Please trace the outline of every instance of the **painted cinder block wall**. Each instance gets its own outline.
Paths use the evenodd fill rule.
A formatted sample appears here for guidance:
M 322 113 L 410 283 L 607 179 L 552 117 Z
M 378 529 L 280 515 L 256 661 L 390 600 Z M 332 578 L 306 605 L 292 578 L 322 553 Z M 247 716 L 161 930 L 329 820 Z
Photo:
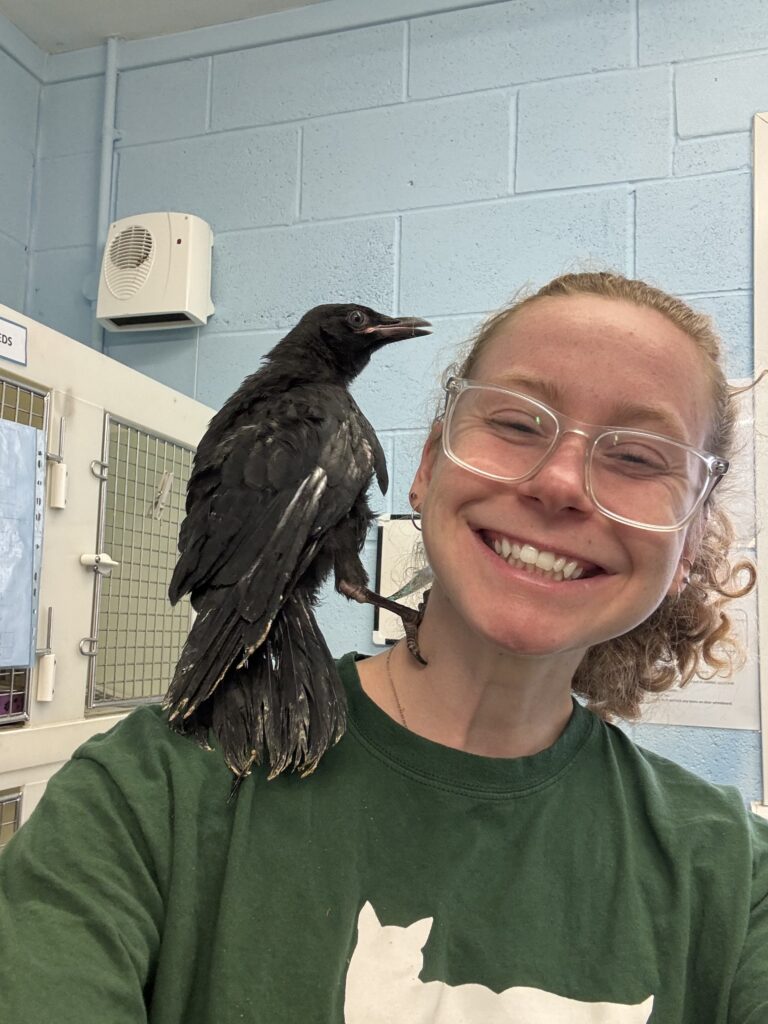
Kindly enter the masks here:
M 2 48 L 4 37 L 0 33 L 0 301 L 16 309 L 24 310 L 30 236 L 32 220 L 33 177 L 36 156 L 39 102 L 41 87 L 39 78 Z M 8 41 L 13 40 L 15 52 L 20 48 L 29 51 L 32 47 L 11 26 L 7 26 Z
M 526 283 L 537 284 L 586 260 L 650 279 L 715 315 L 725 338 L 730 377 L 749 375 L 752 367 L 750 144 L 751 116 L 768 108 L 768 6 L 761 0 L 548 0 L 453 4 L 424 0 L 388 4 L 389 15 L 373 0 L 331 0 L 302 11 L 120 46 L 112 218 L 161 208 L 189 211 L 208 219 L 215 232 L 213 287 L 216 313 L 205 329 L 104 338 L 107 354 L 217 407 L 302 311 L 319 301 L 357 299 L 386 310 L 428 316 L 437 328 L 430 339 L 385 350 L 355 386 L 356 395 L 382 437 L 393 483 L 386 498 L 373 491 L 376 508 L 402 513 L 442 366 L 479 320 Z M 26 312 L 89 344 L 93 313 L 84 295 L 94 271 L 103 62 L 101 51 L 47 57 L 41 84 Z M 639 740 L 716 781 L 733 782 L 751 799 L 760 794 L 758 733 L 642 726 L 632 730 Z M 320 617 L 333 650 L 371 650 L 371 614 L 329 593 Z M 0 263 L 2 291 L 12 288 L 12 270 Z M 365 549 L 372 569 L 375 547 Z

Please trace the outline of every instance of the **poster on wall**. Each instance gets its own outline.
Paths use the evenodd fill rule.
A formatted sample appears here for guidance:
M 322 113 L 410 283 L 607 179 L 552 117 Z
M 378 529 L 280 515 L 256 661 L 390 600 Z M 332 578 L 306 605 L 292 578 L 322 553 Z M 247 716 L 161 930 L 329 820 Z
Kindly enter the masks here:
M 732 629 L 743 651 L 745 661 L 730 677 L 719 672 L 708 679 L 695 678 L 682 688 L 678 686 L 647 701 L 641 721 L 647 723 L 752 730 L 760 729 L 759 643 L 757 590 L 748 595 L 727 603 L 724 610 L 732 621 Z M 756 562 L 757 527 L 758 518 L 755 482 L 756 435 L 755 431 L 754 390 L 737 397 L 739 408 L 736 437 L 736 452 L 726 477 L 719 486 L 718 497 L 734 525 L 736 548 L 730 557 L 735 564 L 743 558 Z M 748 386 L 750 379 L 732 379 L 729 383 L 738 388 Z M 736 587 L 744 581 L 737 578 Z

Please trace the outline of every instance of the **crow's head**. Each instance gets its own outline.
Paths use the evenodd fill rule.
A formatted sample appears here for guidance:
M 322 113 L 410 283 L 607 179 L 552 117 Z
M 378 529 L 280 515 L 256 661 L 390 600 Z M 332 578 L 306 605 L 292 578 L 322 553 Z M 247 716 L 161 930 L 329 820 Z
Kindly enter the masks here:
M 310 327 L 341 373 L 349 379 L 357 375 L 369 361 L 371 354 L 384 345 L 396 341 L 430 334 L 430 322 L 417 317 L 391 317 L 359 304 L 329 304 L 316 307 L 305 314 L 300 324 Z

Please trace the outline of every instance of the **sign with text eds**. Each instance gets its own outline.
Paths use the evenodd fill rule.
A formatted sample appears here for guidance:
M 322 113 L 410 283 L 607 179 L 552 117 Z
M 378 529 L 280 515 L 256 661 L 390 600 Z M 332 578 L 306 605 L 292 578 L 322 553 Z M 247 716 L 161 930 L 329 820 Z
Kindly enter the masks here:
M 0 317 L 0 357 L 23 365 L 27 365 L 27 328 Z

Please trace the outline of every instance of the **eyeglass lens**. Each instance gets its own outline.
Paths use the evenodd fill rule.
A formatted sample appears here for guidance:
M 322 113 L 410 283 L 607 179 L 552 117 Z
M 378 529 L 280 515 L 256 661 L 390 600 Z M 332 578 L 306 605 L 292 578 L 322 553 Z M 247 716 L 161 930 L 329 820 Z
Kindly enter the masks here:
M 631 430 L 620 429 L 603 434 L 592 451 L 590 478 L 593 498 L 606 511 L 647 526 L 675 526 L 685 520 L 701 495 L 708 478 L 707 465 L 699 455 L 670 441 L 649 437 Z M 526 398 L 487 388 L 469 387 L 455 396 L 446 425 L 446 444 L 449 454 L 475 471 L 512 481 L 531 475 L 545 461 L 556 435 L 558 425 L 551 414 Z

